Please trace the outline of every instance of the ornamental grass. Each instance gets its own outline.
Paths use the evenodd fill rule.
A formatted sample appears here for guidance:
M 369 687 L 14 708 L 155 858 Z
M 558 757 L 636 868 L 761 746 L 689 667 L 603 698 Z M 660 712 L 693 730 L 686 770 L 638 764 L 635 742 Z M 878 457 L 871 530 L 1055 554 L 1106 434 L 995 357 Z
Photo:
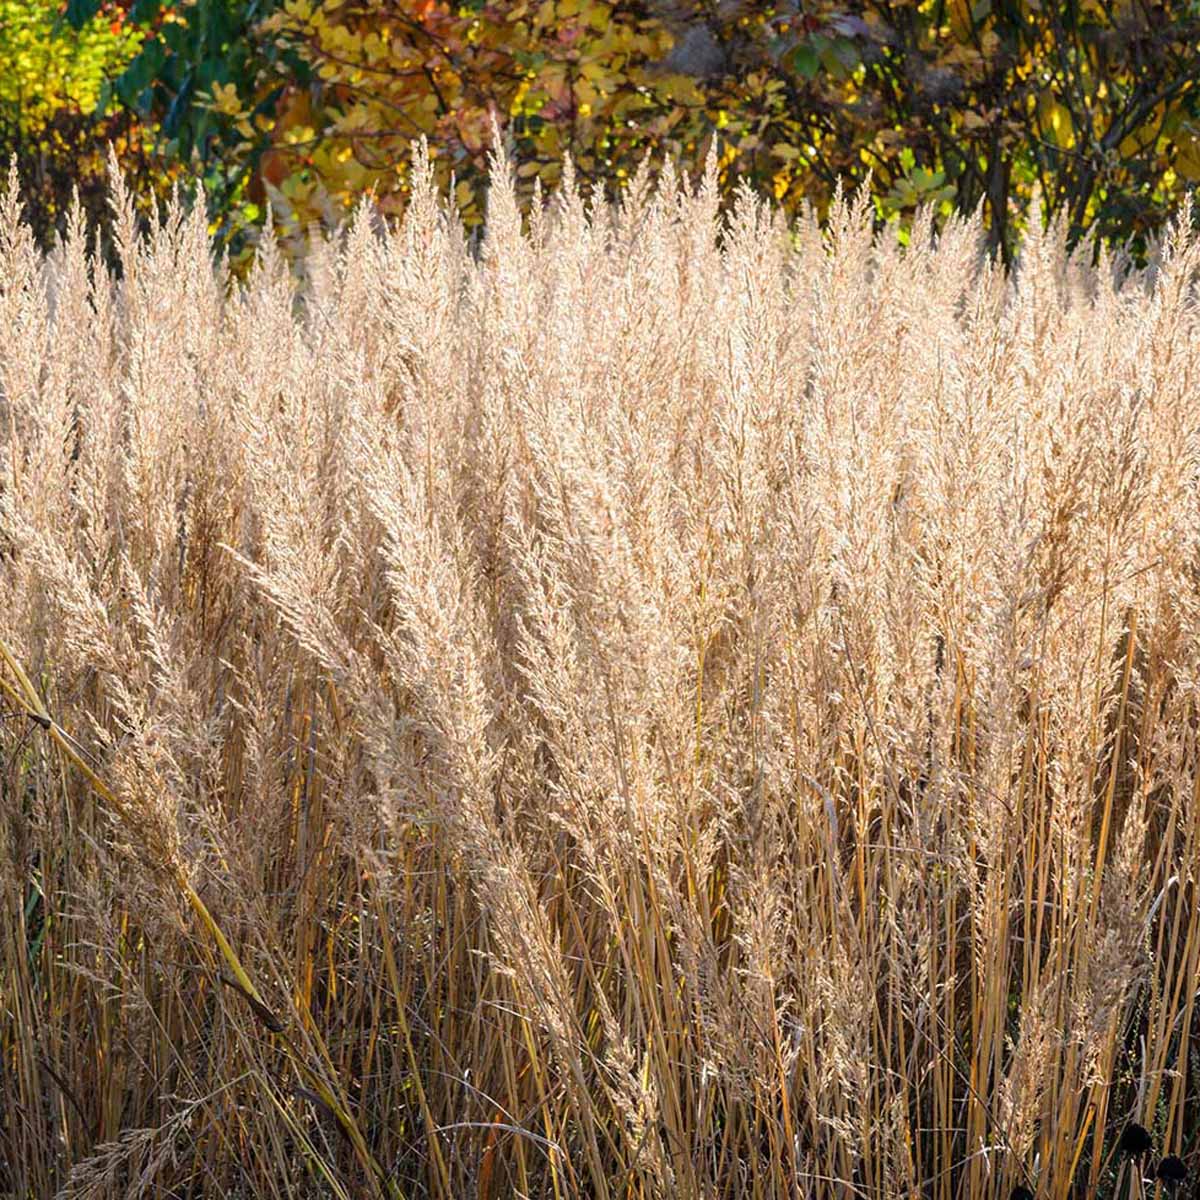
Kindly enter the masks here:
M 494 158 L 486 233 L 469 239 L 417 149 L 407 214 L 389 228 L 367 208 L 291 265 L 269 228 L 246 282 L 214 264 L 202 211 L 174 206 L 148 230 L 115 180 L 111 244 L 102 254 L 77 212 L 51 253 L 37 251 L 9 184 L 0 227 L 0 1195 L 14 1198 L 235 1197 L 847 1200 L 1111 1197 L 1140 1170 L 1122 1136 L 1136 1122 L 1177 1181 L 1193 1166 L 1199 1112 L 1196 996 L 1200 967 L 1200 244 L 1181 218 L 1145 266 L 1032 221 L 1014 273 L 988 259 L 978 218 L 875 230 L 868 201 L 848 197 L 790 227 L 746 187 L 724 201 L 714 178 L 641 171 L 615 204 L 574 182 L 523 216 L 503 156 Z

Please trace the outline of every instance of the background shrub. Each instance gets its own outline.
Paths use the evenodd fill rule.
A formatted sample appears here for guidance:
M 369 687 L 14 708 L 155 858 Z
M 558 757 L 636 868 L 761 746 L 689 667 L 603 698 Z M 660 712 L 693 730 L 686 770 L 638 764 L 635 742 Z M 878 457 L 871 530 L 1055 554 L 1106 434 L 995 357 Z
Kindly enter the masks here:
M 387 212 L 404 204 L 403 162 L 415 137 L 428 136 L 440 185 L 457 180 L 456 200 L 467 224 L 478 225 L 491 115 L 500 116 L 520 170 L 519 190 L 527 208 L 535 181 L 554 188 L 567 152 L 580 180 L 613 194 L 625 187 L 645 153 L 696 168 L 718 138 L 720 179 L 746 178 L 794 214 L 808 201 L 824 215 L 839 182 L 851 189 L 870 175 L 876 219 L 908 225 L 917 204 L 928 203 L 943 217 L 982 206 L 991 246 L 1009 256 L 1037 185 L 1044 215 L 1065 214 L 1072 245 L 1089 228 L 1140 253 L 1200 174 L 1196 80 L 1200 77 L 1200 17 L 1193 2 L 1042 4 L 1022 0 L 751 3 L 747 0 L 469 0 L 287 0 L 137 0 L 129 16 L 145 36 L 138 55 L 115 81 L 112 95 L 159 131 L 159 148 L 205 182 L 218 234 L 236 250 L 271 202 L 284 225 L 337 224 L 369 187 Z M 101 0 L 72 0 L 66 12 L 80 26 L 99 10 Z

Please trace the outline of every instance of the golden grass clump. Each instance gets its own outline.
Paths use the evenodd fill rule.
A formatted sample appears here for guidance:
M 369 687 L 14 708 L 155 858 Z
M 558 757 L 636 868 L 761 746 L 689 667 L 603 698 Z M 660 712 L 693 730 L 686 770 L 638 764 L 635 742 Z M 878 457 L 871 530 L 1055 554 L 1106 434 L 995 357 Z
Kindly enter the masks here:
M 792 229 L 745 188 L 724 211 L 714 179 L 640 173 L 615 208 L 573 182 L 523 222 L 504 158 L 495 160 L 486 235 L 470 243 L 417 150 L 410 210 L 389 230 L 366 211 L 292 271 L 270 232 L 244 286 L 213 267 L 203 218 L 176 207 L 140 234 L 128 195 L 114 185 L 114 273 L 76 216 L 52 254 L 37 252 L 9 184 L 0 231 L 0 1197 L 577 1198 L 1055 1200 L 1176 1186 L 1195 1165 L 1200 1118 L 1200 796 L 1200 244 L 1181 219 L 1145 270 L 1032 224 L 1014 276 L 984 257 L 978 220 L 918 221 L 905 247 L 855 199 Z M 1119 1148 L 1134 1122 L 1154 1143 L 1139 1160 Z

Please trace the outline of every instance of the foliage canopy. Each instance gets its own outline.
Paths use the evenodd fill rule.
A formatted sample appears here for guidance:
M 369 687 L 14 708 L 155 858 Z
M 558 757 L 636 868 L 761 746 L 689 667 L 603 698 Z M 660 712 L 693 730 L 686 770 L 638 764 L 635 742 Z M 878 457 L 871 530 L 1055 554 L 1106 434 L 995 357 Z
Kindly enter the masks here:
M 145 34 L 116 3 L 80 5 L 74 0 L 64 10 L 57 0 L 0 0 L 0 155 L 17 162 L 24 189 L 27 213 L 40 233 L 62 220 L 72 189 L 78 189 L 86 206 L 95 214 L 104 204 L 104 167 L 106 143 L 112 143 L 128 172 L 144 183 L 147 129 L 125 112 L 97 113 L 106 106 L 109 82 L 139 55 Z
M 839 182 L 852 186 L 870 176 L 878 219 L 907 224 L 918 203 L 933 202 L 943 214 L 982 206 L 993 244 L 1008 253 L 1037 184 L 1049 216 L 1066 213 L 1073 241 L 1090 228 L 1103 238 L 1138 239 L 1158 228 L 1200 175 L 1200 9 L 1194 1 L 1086 0 L 1066 5 L 1030 0 L 806 0 L 631 0 L 124 0 L 112 47 L 134 55 L 97 98 L 103 111 L 120 110 L 153 128 L 159 152 L 202 178 L 225 237 L 261 220 L 269 200 L 284 224 L 339 221 L 365 189 L 373 189 L 384 212 L 403 207 L 407 185 L 401 167 L 416 136 L 430 138 L 439 184 L 450 187 L 467 224 L 479 224 L 491 116 L 499 116 L 518 163 L 522 194 L 557 185 L 565 154 L 581 179 L 613 191 L 623 188 L 644 156 L 696 164 L 719 137 L 721 177 L 746 176 L 792 212 L 809 200 L 823 213 Z M 70 0 L 64 11 L 80 37 L 106 27 L 105 0 Z M 59 99 L 83 112 L 92 96 L 80 92 Z M 52 0 L 37 0 L 43 35 Z

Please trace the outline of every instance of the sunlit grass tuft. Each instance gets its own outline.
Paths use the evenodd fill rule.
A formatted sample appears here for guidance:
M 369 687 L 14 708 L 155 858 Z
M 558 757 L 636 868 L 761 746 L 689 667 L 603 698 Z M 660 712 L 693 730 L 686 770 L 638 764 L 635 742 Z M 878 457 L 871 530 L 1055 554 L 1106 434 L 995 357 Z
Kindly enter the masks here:
M 1183 1185 L 1195 1155 L 1200 582 L 1200 337 L 1194 284 L 1200 249 L 1181 222 L 1146 273 L 1065 251 L 1061 230 L 1030 234 L 1015 278 L 985 259 L 976 222 L 878 240 L 861 201 L 790 231 L 749 191 L 723 216 L 714 183 L 638 177 L 616 211 L 590 206 L 571 188 L 526 222 L 497 162 L 485 239 L 475 248 L 440 202 L 421 154 L 404 223 L 385 233 L 365 213 L 337 242 L 317 244 L 298 284 L 270 240 L 244 289 L 213 270 L 202 217 L 176 211 L 141 237 L 128 195 L 114 187 L 118 278 L 100 269 L 80 220 L 49 259 L 36 252 L 9 189 L 0 227 L 0 1044 L 0 1192 L 16 1196 L 747 1197 L 1068 1198 Z

